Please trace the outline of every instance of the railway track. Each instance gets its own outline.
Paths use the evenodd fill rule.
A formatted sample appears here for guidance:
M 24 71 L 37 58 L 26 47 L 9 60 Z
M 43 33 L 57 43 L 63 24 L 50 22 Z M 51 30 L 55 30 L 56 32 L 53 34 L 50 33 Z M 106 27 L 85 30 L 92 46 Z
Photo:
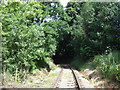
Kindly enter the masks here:
M 70 66 L 65 64 L 66 65 L 59 65 L 61 66 L 61 70 L 57 78 L 52 87 L 53 88 L 73 88 L 79 90 L 80 90 L 81 87 L 82 89 L 80 82 L 80 80 L 77 74 Z

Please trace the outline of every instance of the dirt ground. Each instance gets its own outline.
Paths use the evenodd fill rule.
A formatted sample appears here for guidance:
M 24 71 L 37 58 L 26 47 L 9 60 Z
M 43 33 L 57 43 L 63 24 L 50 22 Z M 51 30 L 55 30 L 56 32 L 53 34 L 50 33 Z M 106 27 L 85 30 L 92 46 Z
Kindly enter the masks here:
M 4 78 L 5 78 L 3 82 L 2 79 L 0 83 L 3 83 L 3 85 L 0 85 L 0 88 L 51 88 L 52 87 L 52 83 L 54 82 L 58 75 L 60 70 L 60 68 L 56 68 L 55 70 L 50 70 L 52 71 L 48 72 L 37 70 L 35 74 L 28 75 L 26 79 L 26 81 L 25 79 L 22 83 L 18 82 L 15 81 L 10 79 L 11 77 L 12 76 L 8 76 L 6 73 L 4 76 Z
M 95 88 L 120 88 L 119 85 L 118 85 L 115 83 L 110 81 L 110 80 L 103 78 L 103 77 L 100 72 L 101 71 L 94 69 L 96 70 L 92 70 L 86 69 L 82 72 L 79 73 L 84 76 L 81 76 L 85 78 L 88 80 L 89 80 L 89 81 L 94 87 Z

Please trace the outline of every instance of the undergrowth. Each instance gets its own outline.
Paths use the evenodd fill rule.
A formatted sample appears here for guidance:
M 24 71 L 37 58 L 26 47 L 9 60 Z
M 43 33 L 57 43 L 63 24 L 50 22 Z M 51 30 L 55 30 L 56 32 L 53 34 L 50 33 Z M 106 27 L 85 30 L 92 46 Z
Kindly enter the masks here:
M 107 78 L 111 79 L 112 80 L 120 82 L 120 52 L 118 51 L 113 51 L 108 54 L 106 54 L 95 56 L 95 57 L 93 61 L 93 62 L 97 63 L 97 66 L 101 71 L 104 77 L 105 76 Z
M 108 78 L 108 79 L 119 83 L 120 81 L 120 52 L 118 51 L 111 51 L 111 52 L 104 54 L 100 55 L 96 55 L 92 61 L 86 62 L 81 62 L 81 61 L 80 59 L 76 59 L 75 61 L 70 64 L 78 70 L 82 70 L 81 71 L 85 69 L 89 69 L 93 70 L 91 69 L 96 69 L 100 70 L 103 76 L 103 77 Z

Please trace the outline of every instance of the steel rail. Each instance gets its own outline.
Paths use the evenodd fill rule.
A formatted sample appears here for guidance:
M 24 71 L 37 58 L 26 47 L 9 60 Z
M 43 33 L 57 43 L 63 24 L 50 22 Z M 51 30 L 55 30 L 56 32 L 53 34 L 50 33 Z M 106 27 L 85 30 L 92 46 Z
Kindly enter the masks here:
M 78 76 L 71 67 L 71 66 L 67 64 L 66 66 L 71 70 L 75 81 L 77 87 L 76 88 L 77 90 L 81 90 L 82 88 L 79 77 Z M 58 83 L 61 79 L 63 71 L 63 66 L 65 65 L 61 65 L 61 70 L 57 78 L 52 86 L 52 88 L 59 88 L 58 85 Z
M 82 88 L 78 75 L 76 75 L 76 74 L 73 69 L 72 69 L 70 65 L 68 65 L 71 70 L 75 80 L 77 85 L 77 89 L 79 90 L 83 89 Z

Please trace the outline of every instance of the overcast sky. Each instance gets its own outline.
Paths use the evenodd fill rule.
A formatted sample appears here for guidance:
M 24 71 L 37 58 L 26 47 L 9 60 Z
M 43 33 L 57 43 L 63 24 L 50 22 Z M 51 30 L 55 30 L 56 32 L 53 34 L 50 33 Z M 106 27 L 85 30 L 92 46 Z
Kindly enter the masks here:
M 61 4 L 65 7 L 70 0 L 60 0 Z

